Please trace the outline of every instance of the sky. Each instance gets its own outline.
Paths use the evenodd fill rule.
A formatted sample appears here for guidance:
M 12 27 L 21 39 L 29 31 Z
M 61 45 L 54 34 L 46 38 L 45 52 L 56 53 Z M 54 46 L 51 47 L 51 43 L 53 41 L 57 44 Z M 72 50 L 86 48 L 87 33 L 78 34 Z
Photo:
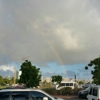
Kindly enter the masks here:
M 44 77 L 50 77 L 54 75 L 61 75 L 66 78 L 74 78 L 74 74 L 76 74 L 77 78 L 78 79 L 82 79 L 91 80 L 92 75 L 91 74 L 92 67 L 88 70 L 85 70 L 85 66 L 92 60 L 95 58 L 99 57 L 100 53 L 100 1 L 98 0 L 0 0 L 0 75 L 4 76 L 13 76 L 13 70 L 15 66 L 18 71 L 20 69 L 20 65 L 25 61 L 23 60 L 28 60 L 32 62 L 33 65 L 36 65 L 36 67 L 39 67 Z

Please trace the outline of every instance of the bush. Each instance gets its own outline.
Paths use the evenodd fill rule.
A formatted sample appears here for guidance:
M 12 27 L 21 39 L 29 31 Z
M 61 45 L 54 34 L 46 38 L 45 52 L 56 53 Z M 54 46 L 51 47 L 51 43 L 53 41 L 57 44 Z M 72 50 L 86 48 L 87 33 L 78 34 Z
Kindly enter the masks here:
M 73 90 L 73 94 L 76 95 L 77 95 L 80 90 L 83 90 L 80 88 L 74 88 Z
M 48 93 L 52 95 L 77 95 L 79 93 L 77 92 L 81 90 L 77 88 L 75 88 L 73 89 L 69 87 L 66 87 L 59 90 L 54 89 L 56 88 L 49 88 L 41 89 Z
M 52 95 L 57 95 L 57 90 L 54 88 L 44 88 L 46 89 L 41 89 L 48 93 Z
M 67 87 L 63 88 L 59 90 L 58 91 L 59 95 L 71 95 L 72 89 L 70 87 Z

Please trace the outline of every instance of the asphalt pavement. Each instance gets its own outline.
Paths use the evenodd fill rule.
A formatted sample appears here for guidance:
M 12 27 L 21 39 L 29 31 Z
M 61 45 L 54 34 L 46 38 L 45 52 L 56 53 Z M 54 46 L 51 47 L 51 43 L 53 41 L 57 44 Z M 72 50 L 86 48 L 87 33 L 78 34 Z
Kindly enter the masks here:
M 86 100 L 88 99 L 84 99 L 77 97 L 79 96 L 54 96 L 57 97 L 62 98 L 66 100 Z

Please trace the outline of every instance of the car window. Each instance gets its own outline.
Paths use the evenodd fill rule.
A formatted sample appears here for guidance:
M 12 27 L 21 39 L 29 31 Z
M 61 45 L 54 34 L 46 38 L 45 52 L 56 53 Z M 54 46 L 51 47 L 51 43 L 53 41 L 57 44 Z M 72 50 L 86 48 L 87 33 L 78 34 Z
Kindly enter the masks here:
M 89 93 L 91 96 L 92 92 L 92 88 L 91 87 Z
M 90 87 L 89 87 L 84 90 L 90 90 Z
M 10 100 L 10 92 L 0 92 L 0 100 Z
M 93 95 L 96 96 L 97 96 L 98 90 L 98 88 L 93 88 Z
M 35 91 L 33 91 L 30 93 L 32 100 L 43 100 L 43 97 L 47 97 L 49 99 L 47 100 L 52 100 L 50 97 L 43 93 Z
M 61 86 L 65 86 L 65 83 L 61 83 Z
M 70 86 L 70 83 L 66 83 L 66 86 Z
M 29 92 L 25 91 L 19 91 L 17 92 L 12 92 L 12 100 L 28 100 L 29 98 Z
M 73 83 L 70 83 L 70 86 L 73 86 Z

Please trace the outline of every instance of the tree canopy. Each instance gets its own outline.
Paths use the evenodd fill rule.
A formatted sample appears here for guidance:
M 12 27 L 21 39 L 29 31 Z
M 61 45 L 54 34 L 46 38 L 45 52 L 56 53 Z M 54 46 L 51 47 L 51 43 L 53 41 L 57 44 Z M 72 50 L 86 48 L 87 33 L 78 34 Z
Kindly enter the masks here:
M 52 82 L 57 82 L 58 85 L 59 83 L 59 86 L 62 80 L 62 76 L 60 75 L 56 75 L 51 77 L 52 78 Z
M 40 68 L 36 68 L 36 66 L 33 66 L 30 61 L 26 60 L 24 61 L 26 62 L 22 63 L 20 71 L 22 72 L 21 77 L 20 75 L 19 83 L 22 83 L 26 85 L 26 87 L 34 87 L 39 86 L 39 82 L 41 81 Z
M 98 84 L 100 84 L 100 57 L 96 58 L 94 60 L 90 61 L 90 62 L 85 68 L 87 71 L 89 67 L 93 67 L 93 71 L 92 69 L 91 74 L 93 75 L 92 80 L 93 78 L 93 83 Z
M 4 80 L 2 76 L 0 76 L 0 84 L 4 84 Z
M 82 81 L 77 82 L 80 84 L 84 84 L 84 82 Z
M 3 85 L 10 84 L 12 80 L 7 78 L 5 78 L 1 76 L 0 77 L 0 85 Z M 13 83 L 12 82 L 12 84 L 13 84 Z

